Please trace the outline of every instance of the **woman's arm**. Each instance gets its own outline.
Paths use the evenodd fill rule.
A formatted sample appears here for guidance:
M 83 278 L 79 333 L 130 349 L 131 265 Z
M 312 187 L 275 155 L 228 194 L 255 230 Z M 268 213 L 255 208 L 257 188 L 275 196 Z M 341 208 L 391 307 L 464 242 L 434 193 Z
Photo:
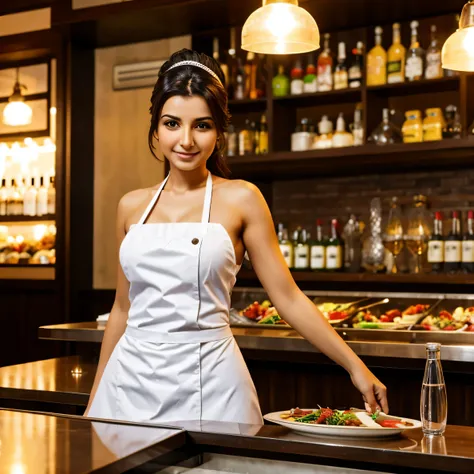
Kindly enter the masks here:
M 128 297 L 129 287 L 129 283 L 124 274 L 119 261 L 117 272 L 117 282 L 115 299 L 107 322 L 101 347 L 99 361 L 93 385 L 87 407 L 83 416 L 87 416 L 103 373 L 112 352 L 125 330 L 127 322 L 130 305 Z M 118 250 L 126 234 L 125 229 L 125 217 L 127 206 L 127 195 L 121 199 L 118 207 L 117 216 L 116 231 Z
M 374 411 L 380 407 L 388 414 L 388 405 L 385 386 L 377 379 L 330 325 L 318 309 L 302 292 L 295 283 L 280 250 L 271 215 L 267 205 L 258 188 L 247 183 L 245 188 L 242 192 L 241 202 L 244 209 L 243 224 L 243 240 L 253 266 L 259 279 L 282 318 L 286 321 L 307 340 L 325 354 L 348 371 L 354 384 L 362 394 L 366 403 L 366 407 Z

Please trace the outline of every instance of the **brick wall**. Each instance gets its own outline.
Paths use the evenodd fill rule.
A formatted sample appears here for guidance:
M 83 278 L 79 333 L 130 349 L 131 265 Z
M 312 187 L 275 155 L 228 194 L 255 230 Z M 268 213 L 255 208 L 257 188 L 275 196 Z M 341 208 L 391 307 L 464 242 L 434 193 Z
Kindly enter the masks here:
M 452 209 L 462 211 L 463 224 L 469 209 L 474 209 L 474 168 L 454 170 L 405 173 L 401 174 L 329 177 L 289 181 L 275 181 L 273 188 L 273 202 L 272 211 L 275 222 L 284 222 L 291 232 L 299 224 L 314 233 L 316 218 L 322 218 L 325 224 L 325 234 L 328 230 L 328 220 L 334 217 L 341 219 L 343 224 L 347 221 L 349 213 L 353 212 L 361 218 L 364 222 L 368 222 L 369 206 L 372 198 L 381 196 L 384 210 L 384 222 L 387 218 L 391 196 L 397 196 L 406 215 L 415 194 L 423 194 L 427 196 L 429 209 L 431 214 L 439 210 L 443 212 L 445 217 L 445 232 L 449 230 L 450 223 L 449 219 Z

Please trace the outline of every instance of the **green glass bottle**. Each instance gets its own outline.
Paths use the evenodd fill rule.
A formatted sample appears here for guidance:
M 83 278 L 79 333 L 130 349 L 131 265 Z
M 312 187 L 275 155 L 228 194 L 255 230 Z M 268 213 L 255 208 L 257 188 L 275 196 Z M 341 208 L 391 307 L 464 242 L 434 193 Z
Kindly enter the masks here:
M 278 74 L 273 78 L 272 83 L 272 88 L 273 96 L 278 97 L 284 96 L 288 95 L 289 91 L 290 83 L 289 77 L 285 75 L 284 66 L 279 64 L 278 69 Z

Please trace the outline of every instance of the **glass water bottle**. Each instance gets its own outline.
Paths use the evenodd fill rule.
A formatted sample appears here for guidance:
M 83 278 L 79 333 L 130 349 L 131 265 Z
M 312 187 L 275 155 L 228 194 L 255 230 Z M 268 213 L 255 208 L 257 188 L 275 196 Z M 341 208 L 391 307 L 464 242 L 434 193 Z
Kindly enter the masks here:
M 422 424 L 422 429 L 425 435 L 442 435 L 445 431 L 447 420 L 447 396 L 445 383 L 440 358 L 440 352 L 441 344 L 437 343 L 426 343 L 427 358 L 422 388 L 420 404 L 420 412 Z

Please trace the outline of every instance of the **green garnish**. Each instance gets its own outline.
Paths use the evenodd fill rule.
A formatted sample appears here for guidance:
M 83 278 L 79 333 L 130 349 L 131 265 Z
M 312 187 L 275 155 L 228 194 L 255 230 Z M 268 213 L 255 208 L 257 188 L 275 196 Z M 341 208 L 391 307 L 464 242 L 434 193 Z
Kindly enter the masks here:
M 377 410 L 375 412 L 371 414 L 371 417 L 373 421 L 376 421 L 377 417 L 379 416 L 380 412 L 381 411 Z

